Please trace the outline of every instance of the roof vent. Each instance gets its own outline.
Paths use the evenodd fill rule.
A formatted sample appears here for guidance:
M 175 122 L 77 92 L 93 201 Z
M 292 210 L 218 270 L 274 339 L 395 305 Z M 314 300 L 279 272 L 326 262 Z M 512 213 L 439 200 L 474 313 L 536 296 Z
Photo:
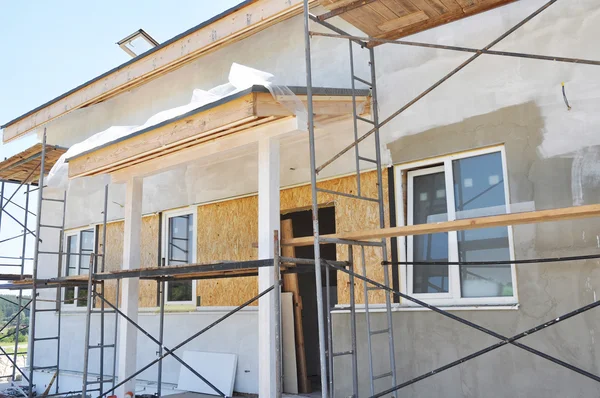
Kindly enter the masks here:
M 159 43 L 155 40 L 146 32 L 142 29 L 139 30 L 129 35 L 117 43 L 124 51 L 134 58 L 159 45 Z

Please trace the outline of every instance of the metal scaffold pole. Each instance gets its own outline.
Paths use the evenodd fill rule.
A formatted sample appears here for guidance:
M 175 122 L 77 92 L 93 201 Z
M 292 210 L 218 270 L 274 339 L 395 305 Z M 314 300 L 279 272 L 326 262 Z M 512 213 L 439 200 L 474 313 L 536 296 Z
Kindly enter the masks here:
M 23 235 L 21 257 L 21 268 L 20 266 L 21 279 L 23 279 L 24 273 L 25 261 L 27 242 L 27 233 L 24 228 Z M 13 360 L 16 365 L 17 361 L 19 341 L 21 316 L 20 315 L 17 317 L 15 330 L 17 334 L 16 335 L 15 340 Z M 24 225 L 27 226 L 28 224 L 28 214 L 30 190 L 30 185 L 27 183 L 26 188 L 25 204 L 24 221 Z M 19 290 L 18 301 L 19 309 L 23 308 L 22 307 L 22 296 L 23 290 L 21 289 Z M 12 378 L 14 381 L 17 370 L 15 365 L 12 372 Z M 3 195 L 4 182 L 2 183 L 2 195 Z
M 29 398 L 33 398 L 34 381 L 33 379 L 35 367 L 36 315 L 38 267 L 39 263 L 39 253 L 42 206 L 44 183 L 45 158 L 46 144 L 46 129 L 44 129 L 42 147 L 40 168 L 39 187 L 37 210 L 37 215 L 35 237 L 32 278 L 33 282 L 31 291 L 32 293 L 32 298 L 30 316 L 30 340 L 28 345 L 29 349 L 29 390 L 28 392 Z
M 309 0 L 304 0 L 304 26 L 305 54 L 307 89 L 307 127 L 309 135 L 311 182 L 312 214 L 313 222 L 314 245 L 315 273 L 318 334 L 322 397 L 327 398 L 330 396 L 328 392 L 326 348 L 324 317 L 323 303 L 322 268 L 321 263 L 319 231 L 318 209 L 316 175 L 316 163 L 315 140 L 312 86 L 311 44 L 310 31 L 310 19 Z

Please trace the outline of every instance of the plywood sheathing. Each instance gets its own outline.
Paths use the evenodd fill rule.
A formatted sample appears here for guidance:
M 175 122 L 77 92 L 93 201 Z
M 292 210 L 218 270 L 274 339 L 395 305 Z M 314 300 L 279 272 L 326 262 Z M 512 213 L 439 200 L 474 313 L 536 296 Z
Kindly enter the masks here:
M 367 1 L 345 0 L 320 0 L 320 4 L 329 10 L 335 11 L 347 6 L 347 10 L 339 16 L 370 36 L 376 38 L 393 40 L 410 35 L 510 3 L 517 0 L 387 0 Z M 358 7 L 353 7 L 360 4 L 364 4 Z M 379 45 L 374 42 L 370 45 Z
M 36 183 L 40 178 L 41 156 L 43 144 L 39 143 L 1 162 L 0 163 L 0 180 L 19 183 L 23 182 Z M 66 152 L 65 148 L 47 145 L 46 149 L 44 170 L 46 175 L 60 157 L 60 156 Z
M 198 222 L 197 245 L 197 263 L 213 263 L 221 261 L 241 261 L 258 259 L 258 252 L 254 244 L 258 241 L 258 197 L 257 195 L 210 204 L 198 206 L 197 211 Z M 250 299 L 258 294 L 257 278 L 254 276 L 244 277 L 197 280 L 197 294 L 200 298 L 201 306 L 237 306 Z M 335 205 L 336 232 L 351 232 L 379 227 L 378 204 L 335 195 L 319 193 L 319 205 Z M 158 262 L 158 235 L 159 223 L 157 215 L 143 217 L 142 230 L 142 268 L 154 267 Z M 122 262 L 124 225 L 123 221 L 107 224 L 107 244 L 106 271 L 119 271 Z M 281 191 L 281 213 L 310 209 L 311 204 L 311 186 L 300 186 Z M 383 272 L 380 248 L 366 248 L 365 253 L 368 277 L 383 283 Z M 352 194 L 356 194 L 356 178 L 352 176 L 321 182 L 317 185 L 323 188 Z M 156 281 L 140 280 L 140 307 L 156 307 Z M 366 196 L 377 197 L 377 176 L 375 172 L 362 173 L 361 182 L 362 194 Z M 338 272 L 338 300 L 340 304 L 348 303 L 350 288 L 347 275 Z M 105 281 L 107 299 L 114 303 L 116 281 Z M 385 299 L 381 291 L 369 291 L 370 303 L 383 303 Z M 337 259 L 347 260 L 347 246 L 338 246 Z M 357 282 L 355 287 L 357 303 L 363 303 L 362 285 Z M 362 270 L 360 250 L 355 248 L 354 256 L 357 270 Z M 386 225 L 390 209 L 385 205 Z M 387 199 L 387 184 L 384 182 L 384 195 Z M 102 242 L 102 228 L 100 228 L 99 242 Z
M 257 249 L 252 246 L 258 239 L 258 196 L 253 196 L 233 200 L 200 206 L 197 210 L 198 223 L 197 246 L 197 263 L 213 263 L 221 260 L 232 261 L 240 261 L 257 259 Z M 200 298 L 200 306 L 237 306 L 247 301 L 258 294 L 257 277 L 243 277 L 201 280 L 197 281 L 197 294 Z
M 198 207 L 198 262 L 212 262 L 220 260 L 251 260 L 257 258 L 257 249 L 252 246 L 258 239 L 258 198 L 253 196 Z M 379 213 L 377 204 L 336 195 L 319 193 L 319 205 L 335 205 L 336 232 L 348 232 L 379 227 Z M 256 276 L 225 279 L 205 280 L 197 282 L 197 292 L 201 296 L 201 306 L 229 306 L 238 305 L 258 294 L 257 281 Z M 301 186 L 282 190 L 280 198 L 282 213 L 308 209 L 311 205 L 311 186 Z M 381 248 L 365 248 L 365 255 L 368 277 L 380 282 L 384 282 L 383 275 Z M 356 177 L 345 177 L 319 183 L 319 187 L 356 195 Z M 363 195 L 377 197 L 377 176 L 375 172 L 366 172 L 361 176 L 361 186 Z M 350 286 L 348 276 L 338 272 L 338 300 L 340 304 L 349 303 Z M 385 297 L 381 291 L 369 291 L 369 299 L 371 303 L 384 303 Z M 347 247 L 337 246 L 337 259 L 347 260 Z M 355 283 L 357 303 L 364 302 L 361 284 Z M 354 255 L 357 269 L 362 269 L 360 249 L 355 249 Z M 388 225 L 389 207 L 385 205 L 386 225 Z M 384 184 L 384 195 L 387 199 L 387 184 Z
M 379 204 L 326 193 L 319 193 L 318 200 L 320 205 L 335 204 L 335 211 L 336 233 L 340 233 L 379 228 Z M 302 186 L 281 191 L 281 208 L 283 212 L 311 208 L 311 186 Z M 367 277 L 379 282 L 384 282 L 381 249 L 376 247 L 366 247 L 365 254 Z M 322 188 L 352 194 L 357 194 L 356 176 L 351 176 L 322 182 L 317 185 Z M 366 197 L 377 198 L 377 172 L 368 172 L 361 175 L 361 194 Z M 348 275 L 338 272 L 338 304 L 349 304 L 350 296 L 350 288 Z M 370 303 L 385 303 L 385 297 L 382 291 L 373 290 L 368 292 Z M 362 284 L 355 280 L 355 295 L 357 303 L 364 303 Z M 359 248 L 355 246 L 354 253 L 355 269 L 362 272 L 361 252 Z M 347 247 L 338 245 L 336 252 L 338 260 L 348 260 Z M 388 198 L 387 171 L 384 171 L 384 198 Z M 385 218 L 386 226 L 389 226 L 389 207 L 385 199 Z M 388 258 L 392 255 L 388 251 Z
M 145 268 L 154 267 L 158 266 L 159 224 L 159 215 L 149 215 L 142 218 L 141 242 L 141 266 Z M 106 243 L 107 247 L 105 267 L 105 271 L 116 271 L 121 269 L 123 256 L 124 222 L 120 221 L 107 224 L 106 233 Z M 157 285 L 155 281 L 147 280 L 140 280 L 139 295 L 139 307 L 157 307 Z M 117 280 L 105 281 L 105 297 L 112 303 L 116 303 L 116 288 Z M 101 226 L 98 237 L 99 247 L 99 253 L 103 253 L 102 243 L 103 241 L 103 230 Z M 98 299 L 96 306 L 100 307 L 100 302 Z

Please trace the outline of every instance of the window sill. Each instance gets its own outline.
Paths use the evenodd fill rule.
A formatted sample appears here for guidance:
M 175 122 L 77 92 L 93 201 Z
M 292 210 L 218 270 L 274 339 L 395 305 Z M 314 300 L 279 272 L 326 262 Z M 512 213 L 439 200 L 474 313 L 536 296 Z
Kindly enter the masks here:
M 513 303 L 511 304 L 501 304 L 479 305 L 437 305 L 436 307 L 446 311 L 486 311 L 509 310 L 519 310 L 519 303 Z M 433 311 L 421 306 L 410 305 L 392 304 L 392 312 L 420 312 Z M 378 304 L 376 305 L 371 305 L 369 309 L 369 313 L 385 313 L 386 309 L 384 304 Z M 347 314 L 351 312 L 348 306 L 337 305 L 332 311 L 332 314 L 336 313 L 341 314 Z M 364 313 L 365 309 L 364 305 L 356 305 L 356 313 Z

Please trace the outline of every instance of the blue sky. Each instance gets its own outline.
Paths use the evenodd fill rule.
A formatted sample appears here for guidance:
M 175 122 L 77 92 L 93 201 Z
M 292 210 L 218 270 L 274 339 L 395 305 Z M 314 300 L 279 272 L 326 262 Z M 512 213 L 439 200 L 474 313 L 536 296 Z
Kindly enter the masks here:
M 0 14 L 2 18 L 0 25 L 0 47 L 2 51 L 0 63 L 0 125 L 111 69 L 132 58 L 114 43 L 141 28 L 160 43 L 241 2 L 241 0 L 144 0 L 117 1 L 113 0 L 93 1 L 69 0 L 47 1 L 26 1 L 0 0 Z M 0 241 L 22 233 L 22 228 L 4 215 L 0 228 Z M 0 256 L 20 256 L 21 239 L 0 243 Z M 24 211 L 10 204 L 6 209 L 18 219 L 22 219 Z M 24 205 L 25 194 L 18 192 L 14 199 L 18 204 Z M 30 239 L 28 243 L 27 257 L 32 256 L 34 242 Z M 31 210 L 35 212 L 37 196 L 31 195 Z M 15 187 L 7 186 L 4 197 L 9 197 Z M 0 264 L 12 264 L 17 262 L 0 258 Z M 2 272 L 17 272 L 19 268 L 3 268 Z M 34 230 L 36 224 L 30 216 L 29 229 Z M 27 262 L 26 272 L 31 272 L 31 263 Z

